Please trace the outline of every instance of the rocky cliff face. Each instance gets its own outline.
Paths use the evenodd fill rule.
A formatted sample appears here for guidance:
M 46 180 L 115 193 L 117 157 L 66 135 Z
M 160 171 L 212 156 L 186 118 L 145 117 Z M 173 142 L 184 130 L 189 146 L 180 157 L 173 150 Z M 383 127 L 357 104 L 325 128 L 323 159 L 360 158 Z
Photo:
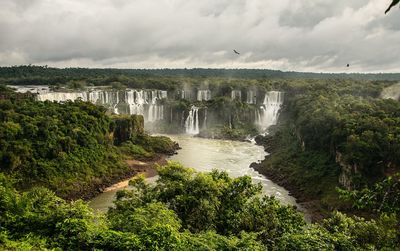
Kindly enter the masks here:
M 353 189 L 355 186 L 354 181 L 354 177 L 361 174 L 359 172 L 360 169 L 356 163 L 352 165 L 345 162 L 341 153 L 337 151 L 336 152 L 336 162 L 340 165 L 341 169 L 341 172 L 339 176 L 339 184 L 349 190 Z
M 118 116 L 114 116 L 113 118 L 114 124 L 114 128 L 112 128 L 113 134 L 114 143 L 115 145 L 119 145 L 124 142 L 128 140 L 144 134 L 144 119 L 142 115 L 120 115 Z

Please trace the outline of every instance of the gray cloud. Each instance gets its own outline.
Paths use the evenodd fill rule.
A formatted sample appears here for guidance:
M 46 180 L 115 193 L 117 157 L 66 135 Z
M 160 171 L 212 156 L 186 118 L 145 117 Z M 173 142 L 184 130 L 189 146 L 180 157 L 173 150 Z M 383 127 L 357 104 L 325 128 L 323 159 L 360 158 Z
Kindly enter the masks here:
M 224 67 L 269 68 L 285 70 L 318 71 L 344 71 L 347 63 L 352 65 L 351 71 L 362 71 L 375 72 L 400 70 L 399 55 L 400 35 L 398 25 L 399 11 L 395 9 L 387 15 L 383 14 L 388 1 L 376 0 L 338 0 L 334 1 L 318 0 L 205 0 L 201 1 L 187 0 L 85 0 L 1 0 L 0 8 L 0 65 L 27 64 L 46 64 L 54 66 L 109 67 L 139 68 L 150 67 Z M 233 48 L 242 52 L 239 57 L 233 53 Z

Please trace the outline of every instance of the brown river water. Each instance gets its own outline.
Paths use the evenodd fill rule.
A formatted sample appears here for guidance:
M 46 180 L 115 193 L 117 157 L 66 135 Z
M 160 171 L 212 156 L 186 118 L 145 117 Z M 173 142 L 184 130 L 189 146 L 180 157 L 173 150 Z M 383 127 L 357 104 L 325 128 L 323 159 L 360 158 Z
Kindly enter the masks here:
M 263 192 L 267 195 L 274 196 L 284 204 L 296 205 L 297 207 L 301 208 L 296 202 L 295 198 L 289 195 L 288 191 L 273 182 L 249 167 L 251 163 L 260 161 L 264 158 L 266 154 L 263 147 L 247 142 L 207 139 L 194 137 L 187 135 L 165 135 L 178 142 L 182 149 L 178 151 L 178 154 L 170 157 L 168 160 L 180 162 L 186 167 L 190 167 L 198 171 L 207 172 L 213 169 L 224 170 L 231 176 L 236 177 L 246 175 L 250 176 L 255 183 L 261 183 L 263 186 Z M 90 201 L 89 204 L 94 210 L 106 211 L 108 208 L 113 206 L 113 201 L 118 190 L 127 189 L 128 187 L 127 181 L 118 184 L 99 195 Z M 148 182 L 154 182 L 158 176 L 148 178 Z

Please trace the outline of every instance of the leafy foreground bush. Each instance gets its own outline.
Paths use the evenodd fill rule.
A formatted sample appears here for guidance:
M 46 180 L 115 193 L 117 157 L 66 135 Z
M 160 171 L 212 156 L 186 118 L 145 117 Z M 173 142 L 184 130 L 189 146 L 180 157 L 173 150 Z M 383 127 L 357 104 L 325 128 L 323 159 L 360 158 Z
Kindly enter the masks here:
M 261 196 L 261 186 L 252 184 L 249 177 L 230 178 L 226 172 L 197 173 L 176 163 L 171 163 L 159 169 L 160 179 L 154 184 L 146 184 L 143 178 L 139 176 L 131 181 L 134 190 L 118 193 L 115 208 L 109 210 L 108 215 L 95 215 L 83 201 L 67 202 L 57 197 L 47 189 L 35 188 L 27 192 L 19 193 L 13 188 L 13 183 L 0 173 L 0 249 L 13 250 L 43 250 L 47 249 L 66 250 L 268 250 L 375 250 L 379 249 L 394 250 L 399 243 L 399 235 L 396 229 L 397 223 L 395 216 L 383 216 L 379 221 L 366 221 L 360 218 L 351 218 L 339 213 L 319 225 L 306 224 L 301 216 L 293 207 L 280 205 L 275 198 Z

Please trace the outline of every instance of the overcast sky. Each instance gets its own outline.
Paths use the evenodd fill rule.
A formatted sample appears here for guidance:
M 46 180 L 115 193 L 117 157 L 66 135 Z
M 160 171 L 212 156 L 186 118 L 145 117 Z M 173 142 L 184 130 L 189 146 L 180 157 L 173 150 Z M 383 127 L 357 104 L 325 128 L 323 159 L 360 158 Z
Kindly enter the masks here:
M 384 11 L 392 0 L 0 0 L 0 65 L 36 64 L 63 67 L 77 66 L 82 67 L 157 68 L 185 68 L 201 67 L 224 68 L 260 68 L 284 70 L 325 72 L 400 72 L 400 11 L 397 7 L 384 16 Z M 233 54 L 233 49 L 240 51 L 240 55 Z M 346 68 L 348 62 L 352 67 Z

